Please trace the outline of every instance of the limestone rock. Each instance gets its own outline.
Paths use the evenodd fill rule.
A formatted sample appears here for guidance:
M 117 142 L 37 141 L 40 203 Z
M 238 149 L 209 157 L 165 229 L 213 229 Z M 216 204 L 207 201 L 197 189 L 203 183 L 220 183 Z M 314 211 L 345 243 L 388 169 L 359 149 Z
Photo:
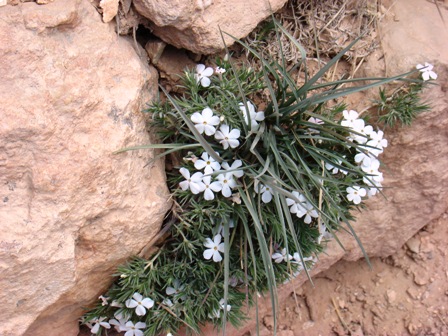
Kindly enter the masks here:
M 157 73 L 140 60 L 133 48 L 133 42 L 117 36 L 112 26 L 103 24 L 100 16 L 88 1 L 57 0 L 44 6 L 29 2 L 0 8 L 0 74 L 1 120 L 0 128 L 0 301 L 3 307 L 0 316 L 0 335 L 5 336 L 20 336 L 78 335 L 78 319 L 84 312 L 83 308 L 93 303 L 109 286 L 117 266 L 140 251 L 157 232 L 169 204 L 163 166 L 160 162 L 150 168 L 144 166 L 152 155 L 151 151 L 129 152 L 114 156 L 113 151 L 128 146 L 150 142 L 141 110 L 157 91 Z
M 166 42 L 179 48 L 184 48 L 200 54 L 210 54 L 224 49 L 223 43 L 219 29 L 237 38 L 242 38 L 249 34 L 260 22 L 279 9 L 285 4 L 287 0 L 273 0 L 269 1 L 249 0 L 244 1 L 234 0 L 200 0 L 196 1 L 172 0 L 167 1 L 149 0 L 134 0 L 134 5 L 137 11 L 152 22 L 153 33 Z M 224 34 L 226 44 L 231 45 L 235 41 L 229 36 Z
M 107 23 L 113 20 L 113 18 L 117 15 L 119 6 L 119 0 L 101 0 L 99 4 L 102 9 L 103 13 L 102 12 L 103 18 L 103 22 Z

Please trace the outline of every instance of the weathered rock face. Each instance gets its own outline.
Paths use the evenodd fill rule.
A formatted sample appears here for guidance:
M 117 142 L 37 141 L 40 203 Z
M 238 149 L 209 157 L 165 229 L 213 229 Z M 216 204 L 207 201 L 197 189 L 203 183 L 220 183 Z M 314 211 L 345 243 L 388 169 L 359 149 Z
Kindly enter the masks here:
M 166 42 L 179 48 L 184 48 L 200 54 L 210 54 L 225 49 L 219 29 L 237 38 L 246 37 L 260 22 L 279 9 L 285 4 L 287 0 L 273 0 L 269 1 L 249 0 L 244 1 L 236 0 L 200 0 L 196 1 L 172 0 L 168 1 L 148 0 L 133 0 L 134 5 L 137 11 L 152 22 L 153 33 Z M 235 40 L 223 33 L 227 45 L 232 45 Z
M 85 0 L 58 0 L 45 6 L 30 3 L 0 7 L 0 94 L 2 122 L 0 126 L 0 298 L 2 309 L 0 316 L 0 335 L 5 336 L 31 335 L 35 336 L 78 335 L 78 317 L 83 314 L 83 309 L 108 288 L 117 265 L 139 252 L 158 231 L 168 205 L 163 165 L 159 163 L 152 167 L 144 167 L 151 155 L 151 151 L 131 152 L 114 156 L 112 152 L 123 147 L 150 142 L 141 110 L 143 104 L 152 98 L 157 89 L 157 74 L 139 59 L 132 42 L 117 36 L 112 25 L 105 25 L 93 6 Z
M 381 158 L 385 165 L 384 172 L 385 179 L 383 185 L 389 187 L 383 191 L 387 199 L 380 196 L 367 201 L 368 209 L 360 214 L 353 226 L 369 256 L 385 257 L 394 253 L 421 228 L 444 214 L 448 209 L 448 146 L 448 97 L 446 93 L 448 89 L 448 47 L 445 43 L 448 39 L 448 35 L 434 5 L 416 0 L 402 0 L 394 2 L 393 13 L 400 16 L 398 21 L 391 16 L 380 24 L 380 30 L 388 75 L 403 73 L 426 61 L 433 63 L 438 74 L 437 86 L 431 86 L 424 91 L 425 100 L 431 104 L 433 110 L 423 114 L 409 127 L 405 127 L 385 133 L 390 143 Z M 347 251 L 342 250 L 335 241 L 330 244 L 325 254 L 321 254 L 311 275 L 315 275 L 327 269 L 341 259 L 355 261 L 363 256 L 353 237 L 341 232 L 338 236 Z M 294 288 L 307 281 L 306 275 L 302 274 L 291 282 L 279 288 L 279 302 L 291 294 Z M 242 335 L 249 331 L 255 331 L 255 312 L 253 308 L 250 313 L 251 320 L 243 327 L 236 330 L 229 326 L 228 335 Z M 269 295 L 258 300 L 259 317 L 266 315 L 271 309 Z M 381 75 L 375 66 L 370 67 L 367 61 L 366 76 Z M 211 328 L 206 328 L 203 333 L 209 336 L 218 334 Z M 371 62 L 377 64 L 378 58 L 374 57 Z

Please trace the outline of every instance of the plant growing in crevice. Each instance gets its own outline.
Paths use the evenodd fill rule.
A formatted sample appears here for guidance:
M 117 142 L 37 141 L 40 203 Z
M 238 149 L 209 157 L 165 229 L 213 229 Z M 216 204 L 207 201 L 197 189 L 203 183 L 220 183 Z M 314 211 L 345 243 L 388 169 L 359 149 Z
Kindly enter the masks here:
M 181 94 L 172 96 L 162 89 L 167 101 L 151 104 L 147 111 L 153 116 L 152 124 L 163 144 L 140 146 L 131 149 L 158 148 L 166 150 L 155 159 L 174 153 L 173 168 L 167 172 L 169 186 L 173 195 L 174 205 L 164 224 L 169 235 L 157 245 L 157 251 L 149 259 L 137 258 L 118 269 L 116 282 L 99 305 L 84 316 L 84 322 L 97 334 L 113 326 L 127 336 L 144 335 L 174 334 L 182 327 L 190 333 L 199 333 L 203 323 L 212 323 L 225 331 L 227 320 L 237 327 L 244 321 L 246 308 L 257 303 L 258 293 L 269 292 L 275 317 L 277 306 L 276 286 L 311 268 L 324 248 L 326 240 L 332 237 L 337 240 L 337 231 L 343 229 L 350 232 L 363 248 L 350 224 L 353 210 L 362 207 L 362 202 L 380 191 L 383 178 L 378 157 L 387 145 L 383 132 L 366 123 L 355 111 L 346 109 L 344 105 L 328 106 L 328 101 L 402 78 L 410 73 L 388 78 L 343 79 L 333 82 L 320 82 L 322 77 L 355 43 L 348 45 L 312 77 L 305 77 L 305 83 L 299 86 L 290 74 L 300 67 L 306 68 L 305 50 L 274 20 L 277 30 L 287 36 L 302 54 L 302 61 L 288 69 L 283 63 L 266 57 L 242 41 L 238 42 L 263 64 L 259 72 L 233 62 L 231 58 L 216 60 L 216 69 L 201 64 L 184 73 Z M 350 87 L 341 85 L 367 83 Z M 267 93 L 269 101 L 261 100 Z

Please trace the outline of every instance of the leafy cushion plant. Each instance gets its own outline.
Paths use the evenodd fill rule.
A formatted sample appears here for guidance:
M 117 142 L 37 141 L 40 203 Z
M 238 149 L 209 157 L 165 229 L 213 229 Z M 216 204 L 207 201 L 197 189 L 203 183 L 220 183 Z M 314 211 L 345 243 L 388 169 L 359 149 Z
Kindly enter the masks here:
M 276 287 L 313 267 L 328 238 L 337 238 L 336 232 L 342 228 L 352 233 L 363 248 L 350 224 L 352 210 L 362 207 L 363 200 L 380 192 L 382 179 L 378 157 L 387 145 L 383 132 L 366 123 L 356 111 L 346 109 L 344 105 L 328 106 L 328 101 L 402 78 L 410 73 L 390 78 L 345 79 L 323 84 L 322 77 L 355 43 L 350 44 L 313 76 L 307 77 L 302 85 L 298 85 L 292 75 L 300 68 L 307 75 L 305 51 L 296 43 L 303 56 L 302 62 L 287 69 L 284 62 L 266 59 L 257 51 L 239 41 L 263 65 L 258 73 L 244 66 L 236 66 L 230 58 L 218 59 L 216 70 L 201 64 L 186 71 L 182 79 L 182 93 L 174 96 L 164 91 L 167 100 L 153 103 L 148 109 L 153 118 L 152 125 L 163 143 L 125 149 L 161 148 L 166 150 L 154 159 L 173 153 L 167 173 L 174 205 L 167 217 L 162 231 L 167 233 L 150 259 L 136 258 L 117 270 L 118 279 L 98 306 L 84 316 L 83 321 L 96 335 L 112 327 L 128 336 L 174 334 L 181 328 L 192 334 L 199 333 L 203 323 L 213 323 L 225 332 L 226 320 L 237 326 L 244 322 L 247 307 L 255 304 L 259 293 L 270 293 L 274 317 L 277 309 Z M 345 86 L 362 83 L 358 86 Z

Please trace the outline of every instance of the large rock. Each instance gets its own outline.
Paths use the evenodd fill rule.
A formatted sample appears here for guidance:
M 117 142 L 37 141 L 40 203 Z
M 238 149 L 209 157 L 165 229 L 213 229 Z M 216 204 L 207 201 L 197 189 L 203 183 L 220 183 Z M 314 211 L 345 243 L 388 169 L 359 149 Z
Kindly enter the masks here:
M 423 96 L 432 107 L 431 111 L 420 115 L 411 127 L 403 127 L 393 131 L 385 131 L 390 144 L 382 156 L 385 180 L 383 185 L 389 187 L 383 191 L 387 199 L 380 196 L 367 201 L 368 209 L 357 215 L 358 219 L 353 225 L 369 257 L 385 257 L 394 253 L 410 238 L 424 226 L 443 215 L 448 209 L 448 97 L 446 93 L 448 89 L 448 34 L 434 4 L 417 0 L 400 0 L 393 3 L 392 14 L 380 23 L 380 30 L 386 67 L 391 75 L 406 72 L 414 68 L 416 64 L 428 61 L 433 63 L 438 74 L 437 86 L 431 86 L 424 91 Z M 325 254 L 321 254 L 312 274 L 315 275 L 327 269 L 341 259 L 353 261 L 362 258 L 363 254 L 353 238 L 348 234 L 341 232 L 338 236 L 347 251 L 342 250 L 335 241 L 330 244 Z M 306 275 L 302 274 L 291 282 L 279 288 L 279 303 L 287 298 L 294 289 L 307 281 Z M 237 330 L 230 326 L 227 330 L 229 335 L 242 335 L 249 331 L 255 331 L 255 310 L 251 309 L 249 315 L 251 319 L 245 326 Z M 268 295 L 258 300 L 259 317 L 270 313 L 271 302 Z M 373 56 L 366 66 L 366 72 L 375 71 L 379 59 Z M 209 326 L 203 332 L 208 336 L 219 334 Z
M 163 166 L 160 162 L 152 167 L 144 167 L 154 153 L 143 151 L 114 155 L 113 151 L 131 145 L 149 143 L 141 108 L 157 92 L 157 73 L 142 62 L 133 48 L 133 42 L 117 36 L 112 25 L 105 25 L 93 6 L 85 0 L 57 0 L 45 6 L 29 3 L 0 7 L 0 96 L 2 121 L 0 125 L 0 300 L 2 307 L 0 318 L 0 336 L 27 336 L 78 335 L 78 320 L 87 306 L 109 287 L 117 265 L 139 252 L 158 231 L 165 212 L 169 206 Z
M 152 22 L 153 33 L 166 42 L 179 48 L 184 48 L 200 54 L 209 54 L 214 53 L 224 48 L 220 30 L 237 38 L 246 37 L 260 22 L 279 9 L 285 4 L 287 0 L 272 0 L 268 1 L 250 0 L 200 0 L 196 1 L 188 0 L 171 0 L 167 1 L 151 0 L 134 0 L 133 3 L 137 11 Z M 227 45 L 233 44 L 234 39 L 223 33 Z

